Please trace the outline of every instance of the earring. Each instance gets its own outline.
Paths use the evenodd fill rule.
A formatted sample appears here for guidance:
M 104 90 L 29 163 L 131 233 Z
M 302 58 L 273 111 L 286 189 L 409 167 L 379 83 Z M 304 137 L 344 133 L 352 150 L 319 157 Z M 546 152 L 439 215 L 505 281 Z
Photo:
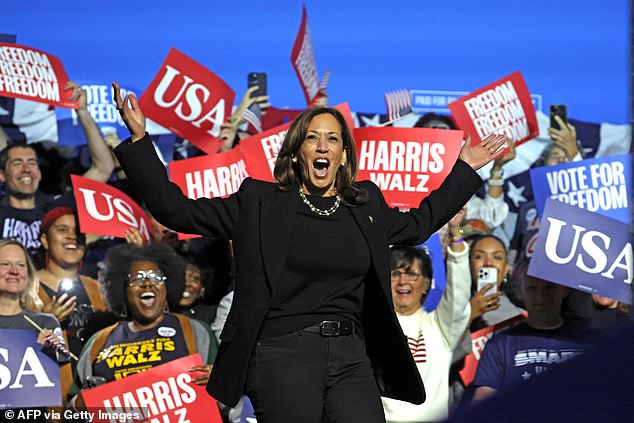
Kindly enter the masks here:
M 120 313 L 120 317 L 123 319 L 127 319 L 128 315 L 127 311 L 127 307 L 124 303 L 122 309 Z
M 297 162 L 297 158 L 296 157 L 292 157 L 292 163 L 296 164 Z
M 170 312 L 168 303 L 166 301 L 164 311 L 165 314 L 169 314 Z

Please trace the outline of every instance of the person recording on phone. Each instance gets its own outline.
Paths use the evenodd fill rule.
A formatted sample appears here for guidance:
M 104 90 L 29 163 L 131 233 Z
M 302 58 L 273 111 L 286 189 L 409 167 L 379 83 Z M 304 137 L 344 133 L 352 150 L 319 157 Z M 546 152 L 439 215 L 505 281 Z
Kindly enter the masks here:
M 481 235 L 472 240 L 469 260 L 474 294 L 470 302 L 471 306 L 471 331 L 475 331 L 501 322 L 522 313 L 524 310 L 513 304 L 504 293 L 504 284 L 508 281 L 510 268 L 507 258 L 507 252 L 505 244 L 500 239 L 493 235 Z
M 275 184 L 246 178 L 237 192 L 226 198 L 189 199 L 169 180 L 164 166 L 158 159 L 145 130 L 145 119 L 133 94 L 122 99 L 118 83 L 113 83 L 116 104 L 132 136 L 114 150 L 131 183 L 157 220 L 180 232 L 232 240 L 235 260 L 235 292 L 233 304 L 220 338 L 222 342 L 207 389 L 216 400 L 233 407 L 244 392 L 250 397 L 258 422 L 322 422 L 322 416 L 330 422 L 385 422 L 380 395 L 416 403 L 424 402 L 425 390 L 393 309 L 390 285 L 390 244 L 418 245 L 456 214 L 483 182 L 475 171 L 496 158 L 505 149 L 504 136 L 491 135 L 472 147 L 468 135 L 454 167 L 441 186 L 406 214 L 388 206 L 377 186 L 369 182 L 356 182 L 357 157 L 351 132 L 342 114 L 334 108 L 312 108 L 303 112 L 289 127 L 274 167 Z
M 386 398 L 382 399 L 387 422 L 422 422 L 439 421 L 447 418 L 449 406 L 449 374 L 453 351 L 468 325 L 470 316 L 470 286 L 468 253 L 469 249 L 467 242 L 459 236 L 452 239 L 447 251 L 447 281 L 442 298 L 434 311 L 429 312 L 422 306 L 432 286 L 433 271 L 430 257 L 424 249 L 407 246 L 392 246 L 391 251 L 391 278 L 393 302 L 400 325 L 407 339 L 410 350 L 425 386 L 435 388 L 427 390 L 427 398 L 423 404 L 415 405 L 400 401 Z M 450 231 L 459 228 L 466 211 L 464 207 L 449 223 Z
M 218 152 L 225 152 L 230 150 L 242 140 L 257 133 L 262 132 L 262 117 L 266 112 L 269 107 L 267 91 L 267 79 L 265 73 L 249 73 L 247 77 L 247 89 L 242 99 L 233 112 L 230 118 L 222 126 L 220 137 L 224 142 Z

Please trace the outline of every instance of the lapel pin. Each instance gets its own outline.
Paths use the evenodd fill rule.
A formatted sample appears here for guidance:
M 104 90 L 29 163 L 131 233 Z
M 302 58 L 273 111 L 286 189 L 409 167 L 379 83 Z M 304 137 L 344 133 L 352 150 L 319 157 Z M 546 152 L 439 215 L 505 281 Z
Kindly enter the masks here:
M 371 223 L 374 223 L 374 219 L 370 214 L 369 219 Z

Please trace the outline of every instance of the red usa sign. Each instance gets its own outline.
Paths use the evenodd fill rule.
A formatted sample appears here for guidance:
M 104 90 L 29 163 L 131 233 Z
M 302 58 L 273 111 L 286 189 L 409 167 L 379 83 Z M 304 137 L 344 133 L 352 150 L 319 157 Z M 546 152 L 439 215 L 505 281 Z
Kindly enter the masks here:
M 235 94 L 233 90 L 218 76 L 197 62 L 177 50 L 172 48 L 154 79 L 138 101 L 147 117 L 166 127 L 177 135 L 189 141 L 208 154 L 216 153 L 223 143 L 218 137 L 223 123 L 230 117 Z
M 380 188 L 386 200 L 392 207 L 409 208 L 418 207 L 419 203 L 442 183 L 451 170 L 458 157 L 464 135 L 462 131 L 420 128 L 365 127 L 355 129 L 354 134 L 359 166 L 358 180 L 371 180 Z
M 152 235 L 152 226 L 149 218 L 141 208 L 130 198 L 124 193 L 109 185 L 76 175 L 71 175 L 71 180 L 76 201 L 81 232 L 86 233 L 124 238 L 126 231 L 131 227 L 138 229 L 145 240 L 149 241 Z

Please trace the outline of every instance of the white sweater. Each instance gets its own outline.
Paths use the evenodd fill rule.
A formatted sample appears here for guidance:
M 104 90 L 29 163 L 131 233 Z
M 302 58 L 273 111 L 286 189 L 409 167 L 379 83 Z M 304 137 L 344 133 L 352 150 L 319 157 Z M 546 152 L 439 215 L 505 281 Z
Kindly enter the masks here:
M 425 387 L 427 398 L 423 404 L 418 405 L 386 398 L 382 399 L 387 422 L 424 422 L 439 421 L 445 419 L 448 413 L 448 380 L 453 351 L 468 325 L 470 314 L 470 286 L 471 282 L 468 258 L 468 247 L 465 242 L 466 249 L 462 252 L 456 254 L 447 248 L 447 283 L 441 300 L 434 312 L 428 313 L 422 308 L 410 316 L 397 315 L 410 347 Z

